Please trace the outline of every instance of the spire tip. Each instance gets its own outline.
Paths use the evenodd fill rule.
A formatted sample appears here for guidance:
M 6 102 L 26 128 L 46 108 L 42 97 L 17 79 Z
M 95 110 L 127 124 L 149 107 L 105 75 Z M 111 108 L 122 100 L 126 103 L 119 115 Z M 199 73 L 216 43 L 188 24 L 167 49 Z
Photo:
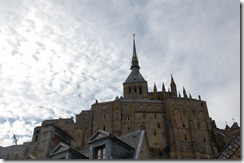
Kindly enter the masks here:
M 133 36 L 133 40 L 135 40 L 135 35 L 137 34 L 132 34 Z

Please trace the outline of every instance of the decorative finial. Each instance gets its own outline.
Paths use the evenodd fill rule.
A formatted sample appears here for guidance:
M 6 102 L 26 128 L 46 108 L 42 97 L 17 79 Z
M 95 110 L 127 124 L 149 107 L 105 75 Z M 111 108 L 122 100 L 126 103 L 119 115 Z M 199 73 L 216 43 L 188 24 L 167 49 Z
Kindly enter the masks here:
M 162 91 L 165 92 L 165 89 L 164 82 L 162 82 Z
M 183 94 L 184 98 L 188 98 L 186 92 L 185 88 L 184 87 L 183 85 Z
M 154 92 L 157 92 L 157 88 L 155 82 L 154 83 Z
M 171 83 L 174 83 L 173 75 L 171 73 Z

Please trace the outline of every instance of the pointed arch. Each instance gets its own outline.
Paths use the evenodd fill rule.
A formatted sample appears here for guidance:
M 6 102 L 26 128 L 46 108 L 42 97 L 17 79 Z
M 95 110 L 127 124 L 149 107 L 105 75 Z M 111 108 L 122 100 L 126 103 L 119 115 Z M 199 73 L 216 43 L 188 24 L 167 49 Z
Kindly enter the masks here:
M 199 121 L 201 125 L 201 126 L 204 130 L 206 127 L 206 118 L 204 113 L 202 112 L 204 111 L 200 111 L 199 114 Z
M 78 146 L 81 146 L 82 145 L 83 133 L 81 129 L 77 128 L 72 132 L 73 139 L 74 138 L 77 143 Z
M 178 127 L 181 127 L 182 125 L 182 121 L 179 109 L 175 109 L 174 111 L 174 115 L 176 123 L 177 128 Z

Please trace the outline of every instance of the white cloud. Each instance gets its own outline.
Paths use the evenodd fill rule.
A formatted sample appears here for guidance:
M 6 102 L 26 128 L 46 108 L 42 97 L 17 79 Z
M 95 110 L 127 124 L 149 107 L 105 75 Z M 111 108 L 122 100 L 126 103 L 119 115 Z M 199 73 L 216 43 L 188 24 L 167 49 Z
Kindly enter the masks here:
M 18 131 L 21 141 L 31 140 L 30 132 L 45 119 L 74 116 L 84 109 L 89 109 L 96 99 L 101 102 L 114 99 L 118 95 L 122 95 L 122 85 L 129 73 L 130 61 L 132 53 L 132 40 L 130 34 L 136 33 L 136 46 L 142 73 L 147 82 L 151 91 L 155 81 L 160 91 L 162 82 L 169 88 L 170 74 L 173 74 L 179 91 L 185 86 L 186 90 L 196 99 L 199 93 L 207 102 L 210 115 L 222 129 L 225 120 L 230 123 L 232 117 L 228 116 L 234 107 L 235 111 L 232 116 L 239 122 L 240 108 L 239 90 L 240 84 L 239 55 L 240 51 L 239 39 L 240 35 L 239 24 L 239 3 L 221 0 L 209 1 L 161 1 L 95 1 L 77 0 L 63 1 L 47 1 L 18 0 L 9 2 L 0 1 L 0 106 L 3 111 L 0 115 L 1 129 L 7 131 L 0 135 L 0 145 L 6 146 L 11 144 L 13 131 Z M 24 127 L 23 131 L 14 130 L 17 127 Z M 220 107 L 223 112 L 223 116 L 219 116 Z

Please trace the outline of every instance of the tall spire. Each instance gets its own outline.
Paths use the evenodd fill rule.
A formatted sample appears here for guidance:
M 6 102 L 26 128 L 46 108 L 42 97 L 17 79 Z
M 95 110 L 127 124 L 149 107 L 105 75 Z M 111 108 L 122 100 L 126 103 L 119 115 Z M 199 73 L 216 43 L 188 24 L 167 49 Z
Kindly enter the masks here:
M 132 69 L 132 68 L 136 68 L 140 69 L 139 64 L 139 63 L 136 51 L 135 40 L 135 34 L 131 34 L 133 35 L 133 54 L 131 64 L 131 71 Z
M 163 82 L 162 84 L 162 92 L 163 100 L 166 100 L 167 97 L 166 90 Z
M 186 92 L 185 88 L 184 87 L 183 85 L 183 94 L 184 98 L 188 98 Z
M 171 83 L 175 83 L 173 77 L 172 73 L 171 76 Z
M 157 88 L 155 82 L 154 85 L 154 92 L 157 92 Z
M 156 84 L 154 82 L 154 88 L 153 97 L 154 99 L 158 99 L 157 90 Z
M 170 85 L 171 89 L 171 94 L 172 96 L 176 96 L 177 98 L 177 92 L 176 83 L 174 81 L 172 73 L 171 75 L 171 81 Z

